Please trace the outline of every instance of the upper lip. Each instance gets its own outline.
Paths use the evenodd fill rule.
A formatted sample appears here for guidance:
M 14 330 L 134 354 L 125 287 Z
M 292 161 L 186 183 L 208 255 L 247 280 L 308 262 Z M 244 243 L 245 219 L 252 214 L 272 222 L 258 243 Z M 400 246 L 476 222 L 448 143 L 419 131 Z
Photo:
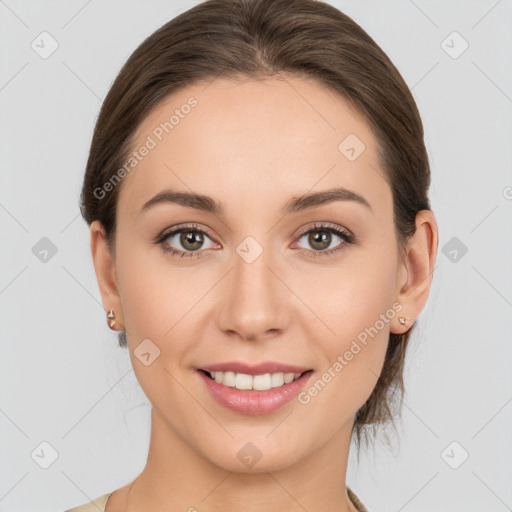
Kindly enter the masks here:
M 269 373 L 302 373 L 311 369 L 309 368 L 286 364 L 272 361 L 255 364 L 250 364 L 239 361 L 234 361 L 230 362 L 225 362 L 201 367 L 200 369 L 210 372 L 214 372 L 218 371 L 223 372 L 231 371 L 235 373 L 240 373 L 250 375 L 261 375 Z

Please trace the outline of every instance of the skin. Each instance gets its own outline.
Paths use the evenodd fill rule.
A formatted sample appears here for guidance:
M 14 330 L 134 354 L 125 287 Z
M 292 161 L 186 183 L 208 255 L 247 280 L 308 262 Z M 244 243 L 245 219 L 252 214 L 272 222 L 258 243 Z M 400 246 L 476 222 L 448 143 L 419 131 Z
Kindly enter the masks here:
M 428 299 L 438 242 L 436 221 L 431 211 L 418 212 L 416 234 L 409 240 L 405 256 L 399 252 L 394 229 L 391 189 L 382 176 L 377 157 L 377 142 L 368 125 L 343 99 L 313 80 L 284 75 L 263 81 L 221 79 L 191 86 L 166 99 L 147 117 L 137 131 L 134 148 L 140 147 L 155 128 L 193 95 L 199 103 L 123 180 L 118 202 L 115 253 L 109 253 L 101 224 L 96 220 L 90 227 L 92 256 L 105 310 L 115 309 L 117 329 L 126 329 L 131 360 L 139 383 L 152 405 L 151 439 L 147 463 L 139 477 L 111 495 L 105 511 L 201 511 L 355 511 L 344 486 L 354 415 L 369 397 L 381 372 L 390 332 L 403 333 L 411 327 L 400 325 L 396 314 L 307 405 L 294 400 L 273 413 L 256 416 L 232 412 L 214 401 L 195 370 L 199 366 L 238 359 L 246 362 L 281 361 L 315 369 L 308 387 L 346 351 L 359 333 L 376 322 L 395 303 L 403 304 L 401 315 L 416 320 Z M 357 192 L 369 202 L 371 209 L 352 201 L 338 201 L 283 216 L 278 211 L 291 197 L 341 186 Z M 224 217 L 171 203 L 161 204 L 141 214 L 141 205 L 166 188 L 209 195 L 223 204 Z M 152 241 L 171 226 L 194 222 L 206 233 L 198 251 L 180 243 L 179 234 L 163 242 L 197 257 L 173 257 Z M 350 230 L 359 243 L 350 245 L 334 233 L 324 247 L 342 249 L 330 255 L 318 256 L 323 247 L 300 235 L 318 221 Z M 351 162 L 337 149 L 341 141 L 352 132 L 367 146 L 358 158 Z M 235 250 L 248 235 L 256 239 L 264 252 L 249 264 Z M 160 355 L 147 367 L 133 353 L 147 337 L 160 349 Z M 236 453 L 249 441 L 262 453 L 262 458 L 250 469 L 241 463 Z

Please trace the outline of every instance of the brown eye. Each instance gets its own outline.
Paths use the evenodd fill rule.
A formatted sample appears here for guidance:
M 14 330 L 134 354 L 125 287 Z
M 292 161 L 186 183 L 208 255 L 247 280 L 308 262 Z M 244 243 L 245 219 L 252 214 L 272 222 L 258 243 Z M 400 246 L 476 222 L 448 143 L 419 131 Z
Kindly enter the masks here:
M 306 249 L 313 257 L 328 255 L 343 250 L 345 245 L 355 243 L 355 237 L 349 232 L 340 227 L 327 225 L 316 225 L 303 233 L 299 239 L 306 238 L 309 245 L 312 249 Z M 342 241 L 333 247 L 332 246 L 333 242 L 336 242 L 336 237 Z
M 311 246 L 317 250 L 324 250 L 328 248 L 331 242 L 332 237 L 331 233 L 325 230 L 319 230 L 315 231 L 310 231 L 308 238 L 308 242 Z
M 180 242 L 184 248 L 191 251 L 195 251 L 201 248 L 201 247 L 204 242 L 204 238 L 202 233 L 198 231 L 187 230 L 181 232 L 180 237 Z
M 165 252 L 170 252 L 172 255 L 181 257 L 194 256 L 198 255 L 202 252 L 201 249 L 207 249 L 212 247 L 213 243 L 208 235 L 203 231 L 193 226 L 185 227 L 187 226 L 171 230 L 161 235 L 156 242 L 160 244 Z M 205 247 L 205 242 L 210 239 L 210 245 Z

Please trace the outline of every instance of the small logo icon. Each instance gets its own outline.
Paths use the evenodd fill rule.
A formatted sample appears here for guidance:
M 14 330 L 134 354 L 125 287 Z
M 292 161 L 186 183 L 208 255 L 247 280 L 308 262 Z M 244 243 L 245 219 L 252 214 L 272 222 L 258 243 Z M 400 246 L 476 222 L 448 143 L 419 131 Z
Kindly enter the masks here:
M 262 454 L 260 450 L 252 443 L 248 442 L 237 452 L 237 456 L 242 463 L 248 467 L 252 467 L 262 458 Z
M 42 441 L 31 453 L 31 457 L 42 469 L 46 469 L 50 467 L 57 459 L 59 455 L 56 449 L 47 441 Z
M 262 254 L 263 250 L 262 246 L 251 236 L 248 236 L 237 246 L 236 251 L 247 263 L 252 263 Z
M 47 59 L 57 50 L 59 46 L 58 42 L 54 39 L 52 35 L 45 31 L 43 31 L 32 41 L 31 46 L 34 51 L 43 59 Z
M 47 237 L 42 237 L 32 248 L 32 252 L 42 263 L 46 263 L 56 254 L 58 250 L 56 245 Z
M 366 147 L 362 140 L 358 138 L 355 134 L 351 133 L 339 144 L 338 149 L 349 161 L 354 161 L 365 151 Z
M 453 469 L 457 469 L 469 458 L 469 454 L 464 448 L 461 444 L 456 441 L 452 441 L 441 453 L 441 458 Z
M 460 57 L 467 49 L 469 47 L 469 43 L 465 40 L 461 34 L 456 31 L 452 31 L 441 43 L 441 47 L 452 59 L 456 59 Z
M 453 263 L 458 263 L 462 258 L 468 251 L 468 247 L 457 237 L 453 237 L 443 246 L 442 250 L 443 254 Z
M 157 345 L 148 338 L 142 341 L 134 350 L 134 355 L 146 366 L 151 365 L 154 360 L 159 356 L 161 352 Z

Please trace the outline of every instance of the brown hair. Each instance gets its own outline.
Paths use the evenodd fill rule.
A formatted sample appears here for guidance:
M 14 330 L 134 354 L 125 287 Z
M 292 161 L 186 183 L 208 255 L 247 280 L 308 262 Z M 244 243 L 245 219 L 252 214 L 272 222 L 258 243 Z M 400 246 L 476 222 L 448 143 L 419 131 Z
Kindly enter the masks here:
M 423 126 L 413 97 L 403 78 L 384 52 L 364 30 L 349 17 L 330 5 L 318 0 L 207 0 L 172 19 L 147 38 L 130 56 L 113 83 L 103 103 L 94 131 L 81 194 L 81 213 L 88 224 L 97 219 L 102 222 L 111 251 L 115 251 L 116 208 L 120 184 L 102 198 L 95 194 L 123 165 L 132 148 L 134 135 L 141 123 L 156 106 L 174 92 L 200 81 L 222 78 L 267 78 L 284 72 L 311 78 L 338 93 L 362 115 L 375 135 L 379 145 L 380 167 L 393 192 L 395 231 L 400 251 L 404 251 L 406 241 L 415 231 L 415 219 L 418 211 L 430 208 L 428 193 L 430 174 L 428 158 L 423 139 Z M 404 390 L 402 370 L 410 331 L 401 335 L 391 333 L 382 372 L 370 397 L 356 414 L 353 431 L 357 434 L 358 449 L 364 426 L 373 427 L 393 421 L 392 405 L 400 405 Z M 126 347 L 126 337 L 123 331 L 119 336 L 119 344 Z

